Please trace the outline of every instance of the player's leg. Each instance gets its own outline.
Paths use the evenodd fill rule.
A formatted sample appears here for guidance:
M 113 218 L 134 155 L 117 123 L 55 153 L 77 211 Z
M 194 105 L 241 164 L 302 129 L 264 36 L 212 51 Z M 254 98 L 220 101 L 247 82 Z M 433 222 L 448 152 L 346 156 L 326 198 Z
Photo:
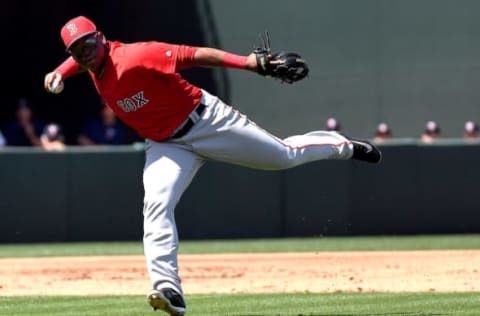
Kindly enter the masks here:
M 335 132 L 319 131 L 312 132 L 302 135 L 293 136 L 282 140 L 259 127 L 245 116 L 216 98 L 205 93 L 203 102 L 207 103 L 207 108 L 203 114 L 201 120 L 195 124 L 189 133 L 177 141 L 189 143 L 197 153 L 208 158 L 255 168 L 272 170 L 279 169 L 285 169 L 313 161 L 325 159 L 350 159 L 354 154 L 354 145 L 351 140 Z
M 284 140 L 279 139 L 265 131 L 248 124 L 242 124 L 241 131 L 236 131 L 236 128 L 227 129 L 216 135 L 192 144 L 198 153 L 212 159 L 258 169 L 273 170 L 278 170 L 290 168 L 313 161 L 329 159 L 347 159 L 351 157 L 352 153 L 351 144 L 340 135 L 327 132 L 318 132 L 314 135 L 300 135 L 288 138 Z
M 145 192 L 144 203 L 144 249 L 148 271 L 154 290 L 147 295 L 152 307 L 183 315 L 185 307 L 182 297 L 182 289 L 178 271 L 177 251 L 178 247 L 178 237 L 174 214 L 175 207 L 181 196 L 204 161 L 200 157 L 188 150 L 188 148 L 181 145 L 169 143 L 160 143 L 147 141 L 146 161 L 143 176 L 143 180 Z

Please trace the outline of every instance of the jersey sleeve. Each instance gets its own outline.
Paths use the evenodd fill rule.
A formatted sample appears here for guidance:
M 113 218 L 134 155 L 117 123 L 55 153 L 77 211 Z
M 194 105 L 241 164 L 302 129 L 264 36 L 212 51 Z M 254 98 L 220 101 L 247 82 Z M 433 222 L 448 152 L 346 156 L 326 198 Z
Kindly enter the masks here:
M 196 47 L 184 45 L 179 45 L 178 48 L 177 56 L 176 61 L 177 59 L 176 66 L 176 71 L 192 67 L 196 65 L 194 61 L 194 57 L 196 52 L 198 48 Z
M 60 64 L 54 71 L 61 74 L 64 80 L 65 79 L 74 75 L 80 71 L 80 67 L 70 55 L 62 64 Z

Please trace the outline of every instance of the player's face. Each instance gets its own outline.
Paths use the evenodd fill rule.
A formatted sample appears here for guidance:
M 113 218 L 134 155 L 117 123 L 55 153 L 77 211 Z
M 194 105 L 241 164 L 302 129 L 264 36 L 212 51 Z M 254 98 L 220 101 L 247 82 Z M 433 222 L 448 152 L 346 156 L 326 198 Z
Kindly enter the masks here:
M 105 55 L 105 46 L 103 42 L 102 37 L 99 33 L 95 33 L 84 37 L 80 39 L 73 44 L 68 51 L 71 55 L 80 65 L 84 67 L 92 70 L 96 70 L 101 64 Z

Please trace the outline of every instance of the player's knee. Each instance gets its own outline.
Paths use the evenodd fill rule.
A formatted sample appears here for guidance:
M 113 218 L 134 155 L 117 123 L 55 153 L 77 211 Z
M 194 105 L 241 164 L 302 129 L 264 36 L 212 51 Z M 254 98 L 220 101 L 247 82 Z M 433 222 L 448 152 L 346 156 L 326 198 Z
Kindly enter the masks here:
M 270 163 L 271 170 L 282 170 L 291 168 L 297 165 L 296 164 L 296 163 L 294 159 L 293 159 L 288 155 L 279 155 Z

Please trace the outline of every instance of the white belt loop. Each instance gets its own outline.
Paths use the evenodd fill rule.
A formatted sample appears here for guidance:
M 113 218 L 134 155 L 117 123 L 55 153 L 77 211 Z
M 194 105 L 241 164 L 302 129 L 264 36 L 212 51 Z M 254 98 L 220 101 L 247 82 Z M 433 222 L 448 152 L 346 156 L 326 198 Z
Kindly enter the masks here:
M 196 123 L 200 120 L 200 116 L 198 114 L 196 110 L 197 110 L 197 107 L 202 103 L 199 103 L 195 108 L 189 115 L 189 118 L 195 123 Z

